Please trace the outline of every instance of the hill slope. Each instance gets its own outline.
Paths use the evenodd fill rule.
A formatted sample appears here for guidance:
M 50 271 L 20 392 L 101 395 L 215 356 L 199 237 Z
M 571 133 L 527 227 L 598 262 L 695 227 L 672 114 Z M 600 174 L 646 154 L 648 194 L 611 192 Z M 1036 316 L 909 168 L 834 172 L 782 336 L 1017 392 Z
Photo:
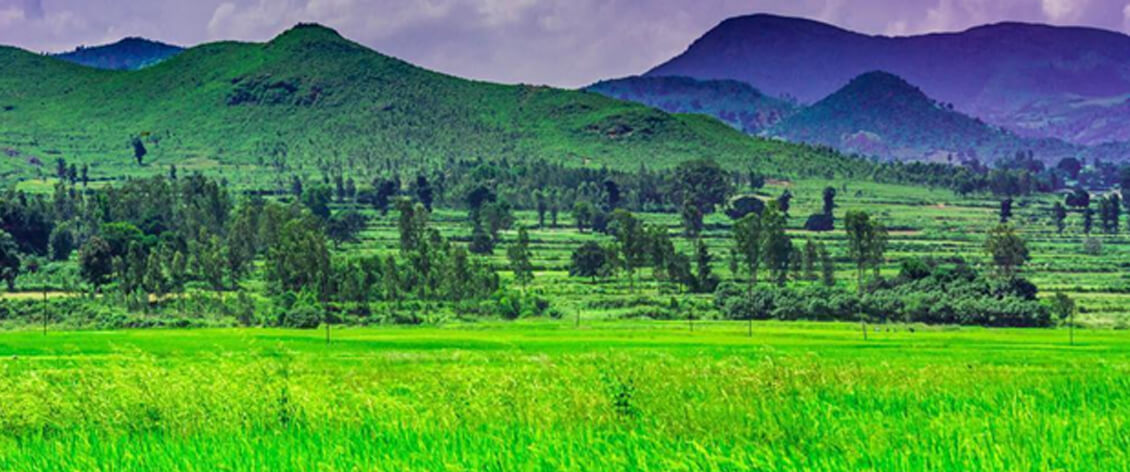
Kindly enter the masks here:
M 790 140 L 831 146 L 849 152 L 890 158 L 924 160 L 978 159 L 984 161 L 1026 150 L 1037 151 L 1041 157 L 1052 160 L 1073 155 L 1076 147 L 1052 140 L 1026 140 L 957 112 L 931 99 L 920 90 L 901 78 L 889 73 L 876 71 L 860 75 L 840 90 L 778 124 L 770 132 Z
M 150 165 L 178 164 L 188 168 L 216 168 L 243 173 L 259 170 L 266 178 L 277 178 L 286 171 L 331 173 L 344 170 L 364 177 L 387 170 L 404 172 L 423 166 L 440 166 L 449 159 L 468 158 L 548 159 L 568 164 L 636 168 L 642 163 L 655 167 L 672 165 L 687 159 L 709 156 L 737 169 L 753 165 L 775 173 L 830 167 L 829 157 L 798 159 L 805 149 L 787 144 L 750 138 L 714 120 L 668 113 L 593 93 L 468 81 L 428 71 L 357 45 L 322 27 L 303 24 L 264 44 L 224 42 L 194 47 L 162 63 L 136 71 L 111 71 L 86 68 L 11 48 L 0 49 L 0 62 L 12 65 L 0 72 L 0 150 L 7 154 L 6 164 L 53 160 L 56 156 L 94 163 L 103 174 L 144 173 L 132 164 L 131 136 L 144 136 Z
M 686 52 L 648 72 L 646 76 L 686 76 L 701 79 L 730 79 L 746 82 L 773 96 L 789 96 L 810 104 L 834 92 L 854 77 L 872 70 L 887 70 L 919 86 L 928 95 L 943 102 L 956 104 L 956 110 L 1034 137 L 1055 137 L 1082 144 L 1095 144 L 1105 140 L 1106 133 L 1086 133 L 1078 130 L 1117 128 L 1116 136 L 1130 128 L 1130 115 L 1107 116 L 1106 122 L 1085 114 L 1058 113 L 1020 120 L 1021 111 L 1036 103 L 1053 103 L 1043 108 L 1049 113 L 1064 109 L 1068 100 L 1117 98 L 1130 92 L 1130 36 L 1098 29 L 1011 23 L 982 26 L 962 32 L 905 37 L 868 36 L 814 21 L 768 15 L 753 15 L 726 20 L 693 43 Z
M 182 52 L 183 48 L 141 38 L 130 37 L 115 43 L 101 46 L 79 48 L 70 52 L 53 55 L 60 59 L 78 64 L 101 69 L 122 70 L 134 70 L 156 64 Z
M 630 77 L 599 82 L 585 89 L 615 98 L 646 104 L 671 113 L 699 113 L 713 116 L 748 134 L 757 134 L 793 113 L 795 108 L 788 102 L 767 96 L 746 83 L 729 80 L 719 80 L 701 81 L 686 77 Z

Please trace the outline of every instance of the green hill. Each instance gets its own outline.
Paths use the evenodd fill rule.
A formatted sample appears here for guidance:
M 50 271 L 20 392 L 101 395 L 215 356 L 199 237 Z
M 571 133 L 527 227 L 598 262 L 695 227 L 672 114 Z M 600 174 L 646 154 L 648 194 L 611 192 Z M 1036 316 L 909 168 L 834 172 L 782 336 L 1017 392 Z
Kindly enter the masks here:
M 281 183 L 286 172 L 320 175 L 343 171 L 363 179 L 387 171 L 441 166 L 453 159 L 546 159 L 575 166 L 662 167 L 693 158 L 712 157 L 733 168 L 756 167 L 779 175 L 829 167 L 829 160 L 838 160 L 835 166 L 851 166 L 852 162 L 823 153 L 811 159 L 798 158 L 807 148 L 750 138 L 718 121 L 689 115 L 676 115 L 591 93 L 532 86 L 510 86 L 465 80 L 425 70 L 344 39 L 332 30 L 314 25 L 301 25 L 264 44 L 222 42 L 197 46 L 154 66 L 131 72 L 92 69 L 11 48 L 0 48 L 0 63 L 8 64 L 0 73 L 0 167 L 7 179 L 52 173 L 54 159 L 88 163 L 95 178 L 162 172 L 169 165 L 221 174 L 237 183 Z M 140 168 L 133 160 L 131 138 L 141 135 L 149 152 Z

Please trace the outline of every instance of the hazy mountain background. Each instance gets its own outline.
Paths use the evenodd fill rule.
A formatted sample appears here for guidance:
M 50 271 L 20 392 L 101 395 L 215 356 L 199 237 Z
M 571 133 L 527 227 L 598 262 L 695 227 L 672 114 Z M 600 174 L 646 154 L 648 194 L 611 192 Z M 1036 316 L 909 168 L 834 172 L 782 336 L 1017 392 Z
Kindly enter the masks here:
M 134 70 L 153 65 L 182 52 L 183 48 L 159 42 L 137 37 L 129 37 L 112 44 L 90 47 L 78 47 L 74 51 L 53 55 L 58 58 L 81 65 L 103 69 L 118 70 Z
M 671 110 L 694 111 L 685 104 L 702 104 L 700 112 L 711 114 L 745 132 L 831 146 L 844 151 L 897 159 L 936 159 L 959 155 L 990 161 L 1017 150 L 1030 150 L 1046 161 L 1072 155 L 1122 159 L 1129 157 L 1124 142 L 1130 139 L 1130 39 L 1120 33 L 1087 28 L 1008 23 L 981 26 L 961 32 L 902 37 L 864 35 L 812 20 L 760 14 L 726 20 L 694 42 L 684 53 L 639 76 L 594 84 L 590 90 Z M 733 86 L 723 99 L 718 87 L 700 87 L 700 92 L 680 94 L 677 102 L 667 98 L 671 91 L 647 85 L 662 78 L 682 83 L 694 79 L 699 84 L 741 82 L 767 99 L 749 100 Z M 775 112 L 772 101 L 799 104 L 791 113 Z M 767 117 L 750 126 L 734 117 Z M 886 76 L 864 75 L 876 71 L 887 72 Z

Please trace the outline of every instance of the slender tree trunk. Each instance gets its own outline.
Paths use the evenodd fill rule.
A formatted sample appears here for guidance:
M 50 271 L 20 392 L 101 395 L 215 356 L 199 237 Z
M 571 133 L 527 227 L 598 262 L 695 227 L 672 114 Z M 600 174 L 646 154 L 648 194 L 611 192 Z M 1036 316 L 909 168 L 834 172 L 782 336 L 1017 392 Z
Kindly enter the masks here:
M 862 263 L 857 264 L 857 275 L 858 285 L 857 289 L 859 294 L 862 295 L 864 291 L 865 285 L 864 278 L 865 280 L 865 268 Z
M 1074 346 L 1074 341 L 1075 319 L 1075 314 L 1073 310 L 1070 318 L 1069 335 L 1070 345 Z
M 748 325 L 748 337 L 752 338 L 753 330 L 752 331 L 753 325 L 753 321 L 752 312 L 750 318 L 749 316 Z
M 747 292 L 748 295 L 752 296 L 755 284 L 756 284 L 756 270 L 753 266 L 749 266 L 749 274 Z

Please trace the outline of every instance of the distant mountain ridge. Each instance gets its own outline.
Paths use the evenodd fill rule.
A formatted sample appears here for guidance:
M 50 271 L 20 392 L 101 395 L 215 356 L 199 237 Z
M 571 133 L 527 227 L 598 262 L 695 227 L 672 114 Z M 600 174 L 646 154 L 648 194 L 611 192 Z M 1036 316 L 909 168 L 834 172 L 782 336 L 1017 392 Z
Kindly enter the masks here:
M 127 37 L 115 43 L 91 47 L 81 47 L 67 53 L 55 54 L 54 57 L 81 65 L 102 69 L 115 70 L 135 70 L 156 64 L 182 52 L 183 48 L 159 42 L 137 37 Z
M 856 77 L 841 89 L 774 126 L 768 133 L 793 141 L 830 146 L 846 152 L 905 160 L 959 162 L 976 159 L 982 162 L 1028 150 L 1036 151 L 1046 159 L 1052 160 L 1076 155 L 1080 150 L 1075 146 L 1056 140 L 1026 139 L 955 111 L 948 105 L 933 100 L 919 89 L 898 76 L 883 71 L 872 71 Z
M 680 76 L 706 80 L 739 80 L 772 96 L 793 97 L 805 104 L 813 104 L 847 84 L 853 78 L 873 70 L 889 71 L 920 87 L 929 97 L 955 105 L 956 110 L 1029 137 L 1053 137 L 1085 145 L 1097 144 L 1130 134 L 1130 115 L 1109 111 L 1109 100 L 1130 93 L 1130 36 L 1100 29 L 1016 23 L 1002 23 L 977 27 L 961 32 L 899 37 L 865 35 L 812 20 L 760 14 L 727 19 L 698 39 L 683 53 L 645 73 L 647 77 Z M 1078 105 L 1081 98 L 1085 103 L 1083 112 Z M 1035 116 L 1032 107 L 1042 104 Z
M 615 98 L 639 102 L 672 113 L 695 113 L 711 115 L 744 132 L 751 134 L 758 134 L 794 113 L 797 108 L 789 102 L 768 96 L 746 83 L 729 80 L 714 80 L 702 81 L 687 77 L 630 77 L 599 82 L 585 89 Z

